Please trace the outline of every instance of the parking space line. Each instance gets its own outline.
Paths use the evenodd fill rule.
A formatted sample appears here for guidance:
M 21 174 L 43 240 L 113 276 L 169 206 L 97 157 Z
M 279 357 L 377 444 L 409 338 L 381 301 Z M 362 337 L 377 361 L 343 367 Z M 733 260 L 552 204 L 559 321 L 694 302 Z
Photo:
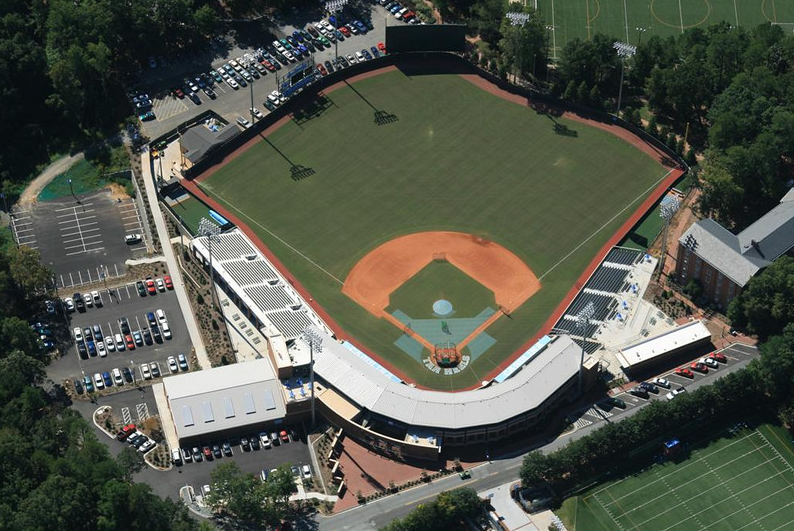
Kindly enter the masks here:
M 79 251 L 70 253 L 66 253 L 66 256 L 71 256 L 86 253 L 88 250 L 93 251 L 97 251 L 105 249 L 105 247 L 100 247 L 96 248 L 93 248 L 82 251 Z M 81 278 L 81 282 L 82 284 L 82 280 Z
M 74 206 L 69 206 L 70 207 L 58 208 L 60 209 L 55 209 L 53 210 L 57 212 L 61 211 L 72 210 L 78 208 Z M 84 203 L 81 205 L 83 208 L 94 205 L 93 204 L 93 203 Z

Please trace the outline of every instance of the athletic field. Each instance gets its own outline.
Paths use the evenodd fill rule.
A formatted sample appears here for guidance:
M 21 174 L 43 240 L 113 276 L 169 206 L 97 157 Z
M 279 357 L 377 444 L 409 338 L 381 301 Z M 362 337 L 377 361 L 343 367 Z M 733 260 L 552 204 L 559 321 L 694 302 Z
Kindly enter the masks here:
M 457 75 L 407 75 L 398 70 L 371 77 L 329 92 L 310 117 L 290 122 L 235 157 L 201 183 L 202 188 L 250 227 L 354 340 L 421 385 L 449 391 L 475 385 L 537 332 L 602 245 L 664 178 L 669 170 L 616 136 L 578 122 L 541 115 L 531 109 L 494 96 Z M 399 236 L 426 231 L 454 231 L 475 235 L 503 246 L 522 260 L 541 281 L 541 289 L 509 316 L 498 319 L 485 330 L 489 337 L 462 350 L 473 358 L 464 371 L 453 375 L 435 374 L 420 361 L 424 354 L 393 323 L 375 316 L 341 292 L 346 276 L 361 258 L 380 245 Z M 425 296 L 410 286 L 395 295 L 413 312 L 431 312 L 431 308 L 416 308 L 447 292 L 455 299 L 471 278 L 454 274 L 448 284 Z M 459 307 L 482 320 L 488 318 L 489 294 L 478 294 L 476 307 Z M 411 283 L 432 282 L 440 270 L 434 269 Z M 468 329 L 476 330 L 477 322 L 467 322 Z M 376 118 L 389 115 L 388 124 Z M 301 167 L 299 179 L 292 171 Z
M 598 32 L 635 45 L 653 35 L 667 36 L 680 34 L 688 28 L 704 27 L 724 21 L 734 26 L 752 27 L 762 23 L 782 23 L 784 31 L 791 32 L 794 28 L 794 0 L 554 0 L 538 0 L 538 8 L 545 24 L 549 29 L 549 42 L 553 58 L 557 58 L 562 49 L 568 41 L 576 38 L 587 39 Z
M 743 429 L 723 436 L 705 447 L 693 450 L 688 458 L 678 463 L 670 462 L 655 465 L 645 471 L 592 489 L 583 495 L 565 501 L 560 514 L 569 530 L 595 531 L 606 530 L 634 531 L 703 530 L 756 530 L 775 531 L 789 529 L 794 521 L 794 454 L 786 430 L 763 424 L 759 429 Z

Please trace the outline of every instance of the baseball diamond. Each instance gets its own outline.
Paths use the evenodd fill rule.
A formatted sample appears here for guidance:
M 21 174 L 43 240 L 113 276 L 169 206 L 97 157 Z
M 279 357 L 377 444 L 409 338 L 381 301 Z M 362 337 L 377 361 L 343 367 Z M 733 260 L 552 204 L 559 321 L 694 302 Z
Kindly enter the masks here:
M 402 60 L 393 65 L 357 76 L 322 90 L 330 104 L 309 120 L 280 120 L 187 186 L 256 239 L 295 286 L 310 295 L 312 305 L 330 322 L 338 334 L 416 386 L 447 390 L 468 389 L 507 364 L 541 332 L 607 243 L 615 244 L 615 232 L 646 211 L 679 173 L 659 150 L 615 125 L 536 105 L 524 97 L 506 93 L 475 73 L 464 73 L 447 61 Z M 453 314 L 411 315 L 390 305 L 390 296 L 425 267 L 447 263 L 493 294 L 493 302 L 471 309 L 442 282 L 413 298 L 420 302 L 418 313 L 431 312 L 434 301 L 448 298 Z M 426 362 L 441 341 L 451 341 L 467 361 L 466 367 L 450 375 L 427 370 Z M 290 171 L 297 165 L 313 169 L 313 175 L 296 181 Z M 388 112 L 396 119 L 385 124 L 372 118 L 378 112 Z M 462 285 L 467 279 L 448 274 L 451 284 Z

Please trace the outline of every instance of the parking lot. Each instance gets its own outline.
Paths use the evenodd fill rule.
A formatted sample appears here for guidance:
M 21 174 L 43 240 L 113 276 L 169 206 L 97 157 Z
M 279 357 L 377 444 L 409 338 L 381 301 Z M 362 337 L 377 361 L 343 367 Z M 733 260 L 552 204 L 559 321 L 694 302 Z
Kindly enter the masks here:
M 74 312 L 69 314 L 69 331 L 78 326 L 82 330 L 87 327 L 99 326 L 104 337 L 121 333 L 119 319 L 123 317 L 127 319 L 132 332 L 149 329 L 146 312 L 156 312 L 157 308 L 163 310 L 172 333 L 172 339 L 162 338 L 161 342 L 153 340 L 151 345 L 137 346 L 134 350 L 110 351 L 103 357 L 99 352 L 84 359 L 79 355 L 74 341 L 72 340 L 67 351 L 57 360 L 47 367 L 48 376 L 54 381 L 81 379 L 85 375 L 92 375 L 96 373 L 110 372 L 115 368 L 122 370 L 126 367 L 133 373 L 136 383 L 142 382 L 141 364 L 156 363 L 162 376 L 171 374 L 166 359 L 181 353 L 189 357 L 192 346 L 174 291 L 161 292 L 153 296 L 140 297 L 133 283 L 111 290 L 102 290 L 100 294 L 103 302 L 103 307 L 88 308 L 85 313 Z M 156 377 L 148 382 L 159 381 Z M 130 386 L 129 382 L 125 382 L 123 386 Z
M 132 233 L 144 234 L 141 218 L 132 198 L 122 201 L 114 200 L 109 189 L 100 189 L 85 195 L 38 203 L 29 210 L 14 211 L 12 228 L 18 242 L 39 250 L 43 263 L 54 271 L 59 289 L 67 289 L 100 280 L 104 277 L 110 278 L 124 274 L 126 260 L 146 253 L 145 241 L 132 245 L 125 244 L 125 235 Z
M 169 87 L 181 86 L 183 78 L 193 78 L 200 74 L 216 70 L 226 63 L 227 59 L 208 59 L 191 61 L 191 67 L 189 71 L 170 60 L 165 68 L 152 69 L 151 76 L 144 76 L 140 90 L 151 95 L 155 120 L 142 123 L 142 129 L 149 138 L 155 138 L 175 128 L 180 124 L 211 108 L 231 124 L 240 116 L 250 119 L 251 90 L 253 94 L 254 105 L 266 115 L 269 111 L 262 105 L 269 93 L 277 88 L 277 79 L 283 81 L 283 75 L 298 63 L 283 67 L 275 73 L 268 73 L 247 86 L 235 90 L 225 83 L 212 83 L 212 89 L 218 94 L 216 99 L 209 99 L 203 92 L 198 94 L 202 103 L 196 104 L 188 98 L 178 99 L 170 94 Z M 311 61 L 316 64 L 334 59 L 336 52 L 342 57 L 372 47 L 385 40 L 385 26 L 390 25 L 400 25 L 404 23 L 398 21 L 380 5 L 364 5 L 367 11 L 358 14 L 362 20 L 369 21 L 373 28 L 364 35 L 355 35 L 312 54 Z M 262 33 L 256 42 L 252 42 L 249 48 L 236 48 L 229 52 L 228 59 L 233 59 L 267 45 L 275 39 L 280 39 L 317 21 L 307 19 L 304 23 L 273 28 L 270 34 Z M 157 78 L 147 83 L 146 77 Z M 164 72 L 174 72 L 169 76 L 163 75 Z

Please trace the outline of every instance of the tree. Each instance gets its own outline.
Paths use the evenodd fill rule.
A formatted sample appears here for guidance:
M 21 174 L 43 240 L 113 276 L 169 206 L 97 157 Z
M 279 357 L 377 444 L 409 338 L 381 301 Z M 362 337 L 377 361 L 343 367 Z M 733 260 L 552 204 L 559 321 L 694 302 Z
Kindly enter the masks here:
M 577 38 L 568 42 L 562 51 L 558 67 L 561 85 L 566 86 L 572 81 L 579 85 L 583 84 L 588 87 L 598 85 L 602 93 L 608 95 L 617 95 L 620 73 L 620 67 L 619 58 L 612 47 L 613 41 L 607 35 L 597 34 L 590 40 L 584 41 Z
M 9 264 L 12 277 L 19 287 L 29 295 L 35 290 L 49 287 L 52 283 L 53 274 L 51 270 L 41 264 L 41 257 L 39 252 L 26 246 L 21 246 L 11 250 L 9 254 Z
M 16 529 L 37 530 L 46 531 L 56 529 L 67 529 L 74 526 L 76 522 L 90 521 L 95 509 L 91 501 L 91 495 L 86 486 L 77 482 L 72 478 L 54 475 L 49 477 L 25 498 L 18 509 L 15 519 Z
M 741 328 L 745 328 L 751 333 L 757 334 L 762 340 L 772 335 L 779 334 L 788 323 L 794 322 L 794 258 L 786 255 L 780 257 L 759 274 L 750 279 L 742 292 L 730 303 L 728 315 L 734 325 Z
M 499 46 L 503 52 L 509 70 L 513 72 L 517 69 L 519 74 L 525 77 L 529 74 L 535 75 L 538 71 L 543 72 L 548 61 L 546 46 L 546 31 L 542 21 L 536 12 L 531 7 L 525 7 L 522 11 L 530 16 L 529 20 L 522 26 L 513 25 L 507 18 L 503 18 L 500 30 L 502 38 L 499 42 Z
M 143 469 L 145 462 L 142 454 L 133 447 L 126 446 L 116 457 L 116 463 L 123 472 L 123 478 L 127 481 L 131 481 L 133 475 Z
M 37 334 L 31 328 L 27 322 L 17 317 L 7 317 L 0 320 L 0 358 L 4 357 L 14 350 L 18 350 L 43 361 L 43 354 L 40 348 Z

